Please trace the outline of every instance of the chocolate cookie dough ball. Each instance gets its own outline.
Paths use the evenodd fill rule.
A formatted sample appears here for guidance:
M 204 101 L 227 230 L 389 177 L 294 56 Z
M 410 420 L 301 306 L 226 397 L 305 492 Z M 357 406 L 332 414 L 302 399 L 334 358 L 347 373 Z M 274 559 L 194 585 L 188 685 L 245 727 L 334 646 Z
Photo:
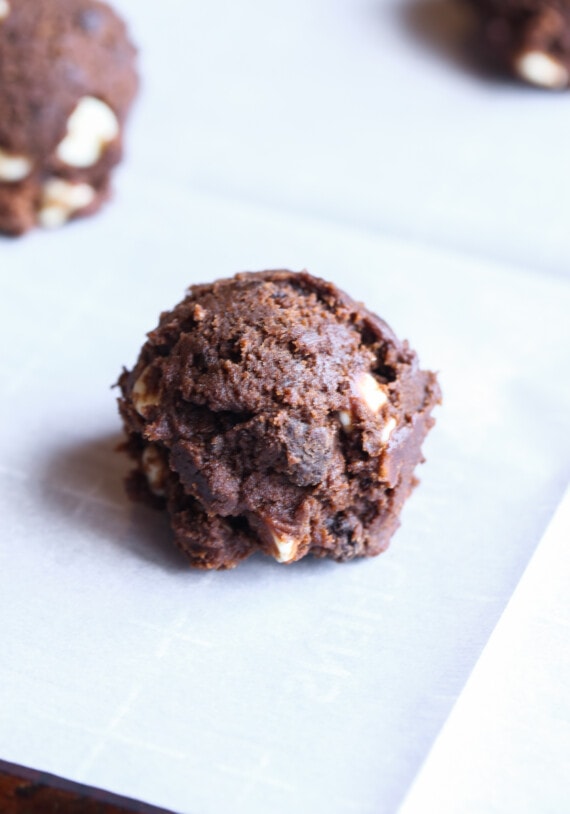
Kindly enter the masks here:
M 109 6 L 95 0 L 0 0 L 0 232 L 18 236 L 36 225 L 56 228 L 74 217 L 90 214 L 97 210 L 109 195 L 111 170 L 121 159 L 123 128 L 138 85 L 135 63 L 136 52 L 128 39 L 124 23 Z
M 550 89 L 566 89 L 570 84 L 570 0 L 470 0 L 480 16 L 482 36 L 495 59 L 507 70 L 528 83 Z
M 420 445 L 433 423 L 430 413 L 441 397 L 435 374 L 419 370 L 415 353 L 397 338 L 383 321 L 330 284 L 304 273 L 272 271 L 243 274 L 208 285 L 193 286 L 179 306 L 161 316 L 159 326 L 150 333 L 133 370 L 120 376 L 120 408 L 128 438 L 127 449 L 137 464 L 127 483 L 131 498 L 168 508 L 176 542 L 195 567 L 229 569 L 254 552 L 261 551 L 288 564 L 309 554 L 341 561 L 382 553 L 399 523 L 400 509 L 415 484 L 414 469 L 422 459 Z

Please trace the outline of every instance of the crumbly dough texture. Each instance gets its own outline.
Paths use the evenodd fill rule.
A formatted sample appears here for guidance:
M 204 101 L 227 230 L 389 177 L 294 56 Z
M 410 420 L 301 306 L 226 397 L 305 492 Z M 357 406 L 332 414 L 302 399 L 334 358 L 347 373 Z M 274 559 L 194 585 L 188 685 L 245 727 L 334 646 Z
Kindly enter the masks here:
M 2 0 L 0 19 L 0 232 L 19 236 L 39 223 L 49 226 L 59 225 L 74 217 L 90 214 L 97 210 L 109 195 L 111 170 L 121 159 L 124 123 L 138 86 L 135 49 L 129 40 L 124 23 L 110 7 L 96 0 Z
M 567 89 L 570 85 L 570 0 L 469 0 L 479 15 L 482 35 L 491 56 L 508 71 L 528 83 L 549 89 Z
M 422 459 L 420 446 L 433 423 L 430 413 L 441 397 L 435 374 L 419 369 L 416 354 L 395 336 L 387 324 L 331 284 L 303 272 L 269 271 L 240 274 L 233 278 L 190 288 L 187 297 L 173 310 L 162 314 L 158 327 L 150 333 L 133 370 L 121 374 L 119 406 L 128 438 L 125 446 L 136 465 L 126 484 L 131 498 L 168 509 L 176 543 L 196 567 L 211 569 L 231 568 L 257 550 L 287 564 L 310 554 L 342 561 L 382 553 L 399 523 L 400 509 L 415 484 L 414 469 Z

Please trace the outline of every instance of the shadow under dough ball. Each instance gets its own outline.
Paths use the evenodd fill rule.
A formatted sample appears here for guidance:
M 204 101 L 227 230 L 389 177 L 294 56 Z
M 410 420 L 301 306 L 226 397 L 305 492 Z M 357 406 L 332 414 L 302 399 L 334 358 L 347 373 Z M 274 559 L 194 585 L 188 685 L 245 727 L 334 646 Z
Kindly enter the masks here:
M 258 550 L 286 564 L 310 554 L 342 561 L 382 553 L 399 523 L 400 509 L 415 484 L 414 469 L 422 459 L 420 446 L 433 423 L 430 413 L 441 397 L 435 374 L 419 369 L 416 354 L 395 336 L 387 324 L 331 284 L 303 272 L 269 271 L 243 274 L 207 285 L 193 286 L 179 306 L 162 314 L 158 327 L 150 333 L 133 371 L 124 371 L 119 381 L 122 394 L 119 404 L 128 440 L 124 446 L 137 465 L 126 483 L 131 498 L 168 509 L 176 543 L 196 567 L 211 569 L 231 568 Z
M 72 218 L 93 214 L 109 196 L 111 172 L 122 156 L 123 130 L 127 115 L 137 91 L 136 50 L 129 40 L 125 24 L 109 6 L 96 0 L 0 0 L 0 233 L 20 235 L 37 225 L 52 228 L 62 225 Z
M 482 38 L 492 58 L 513 75 L 530 84 L 552 90 L 567 89 L 570 85 L 570 0 L 468 0 L 479 14 Z

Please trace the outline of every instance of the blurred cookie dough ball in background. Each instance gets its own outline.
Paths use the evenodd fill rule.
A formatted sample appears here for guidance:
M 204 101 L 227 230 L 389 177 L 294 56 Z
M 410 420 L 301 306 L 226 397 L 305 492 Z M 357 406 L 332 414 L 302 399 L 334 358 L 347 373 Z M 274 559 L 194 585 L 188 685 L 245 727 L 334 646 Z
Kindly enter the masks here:
M 470 0 L 480 19 L 482 37 L 493 58 L 505 69 L 520 79 L 535 86 L 556 90 L 569 88 L 570 82 L 570 0 Z
M 93 214 L 109 196 L 111 173 L 122 157 L 124 124 L 138 87 L 135 47 L 131 44 L 124 22 L 107 4 L 94 0 L 0 0 L 0 233 L 20 235 L 37 225 L 49 228 L 61 226 L 72 218 Z

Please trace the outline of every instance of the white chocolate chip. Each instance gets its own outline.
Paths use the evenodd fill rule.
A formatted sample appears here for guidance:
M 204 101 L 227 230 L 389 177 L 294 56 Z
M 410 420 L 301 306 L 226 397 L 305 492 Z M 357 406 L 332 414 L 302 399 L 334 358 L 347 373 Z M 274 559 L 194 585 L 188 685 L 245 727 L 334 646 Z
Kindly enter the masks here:
M 515 69 L 519 76 L 530 83 L 539 86 L 551 89 L 561 89 L 567 87 L 570 78 L 568 71 L 563 64 L 548 54 L 540 51 L 529 51 L 520 55 L 515 61 Z
M 396 428 L 397 422 L 395 418 L 390 418 L 386 423 L 381 433 L 380 438 L 382 444 L 386 445 L 389 441 L 394 430 Z
M 277 562 L 285 564 L 292 562 L 296 556 L 298 548 L 298 544 L 296 540 L 289 536 L 279 536 L 274 534 L 273 539 L 276 549 L 274 556 Z
M 385 392 L 374 376 L 369 373 L 362 373 L 353 383 L 353 389 L 358 398 L 363 401 L 370 411 L 377 413 L 388 402 L 388 398 Z M 342 426 L 347 432 L 353 429 L 354 417 L 352 413 L 344 410 L 338 412 L 338 417 Z
M 376 413 L 387 403 L 388 399 L 386 394 L 376 379 L 370 373 L 364 373 L 355 381 L 355 388 L 357 393 L 372 412 Z
M 67 123 L 67 134 L 57 147 L 57 155 L 59 159 L 69 166 L 83 168 L 92 166 L 97 163 L 107 146 L 119 135 L 120 129 L 118 120 L 115 114 L 107 104 L 97 98 L 86 96 L 78 104 Z
M 39 223 L 45 228 L 56 228 L 66 223 L 72 215 L 90 205 L 95 199 L 95 190 L 90 185 L 82 183 L 73 183 L 56 178 L 52 178 L 45 183 L 38 218 Z
M 7 18 L 11 10 L 8 0 L 0 0 L 0 21 L 1 21 Z
M 141 462 L 149 487 L 154 494 L 160 497 L 165 496 L 165 482 L 168 472 L 168 470 L 164 462 L 163 458 L 156 445 L 151 444 L 143 450 Z
M 147 408 L 159 404 L 160 399 L 157 393 L 151 393 L 148 389 L 145 381 L 148 370 L 148 368 L 146 368 L 134 384 L 131 395 L 133 404 L 138 413 L 143 417 L 145 417 L 145 412 Z
M 31 172 L 33 165 L 31 160 L 24 156 L 7 152 L 0 148 L 0 181 L 11 183 L 19 182 L 26 178 Z M 2 0 L 0 0 L 0 20 L 1 18 L 1 4 Z

